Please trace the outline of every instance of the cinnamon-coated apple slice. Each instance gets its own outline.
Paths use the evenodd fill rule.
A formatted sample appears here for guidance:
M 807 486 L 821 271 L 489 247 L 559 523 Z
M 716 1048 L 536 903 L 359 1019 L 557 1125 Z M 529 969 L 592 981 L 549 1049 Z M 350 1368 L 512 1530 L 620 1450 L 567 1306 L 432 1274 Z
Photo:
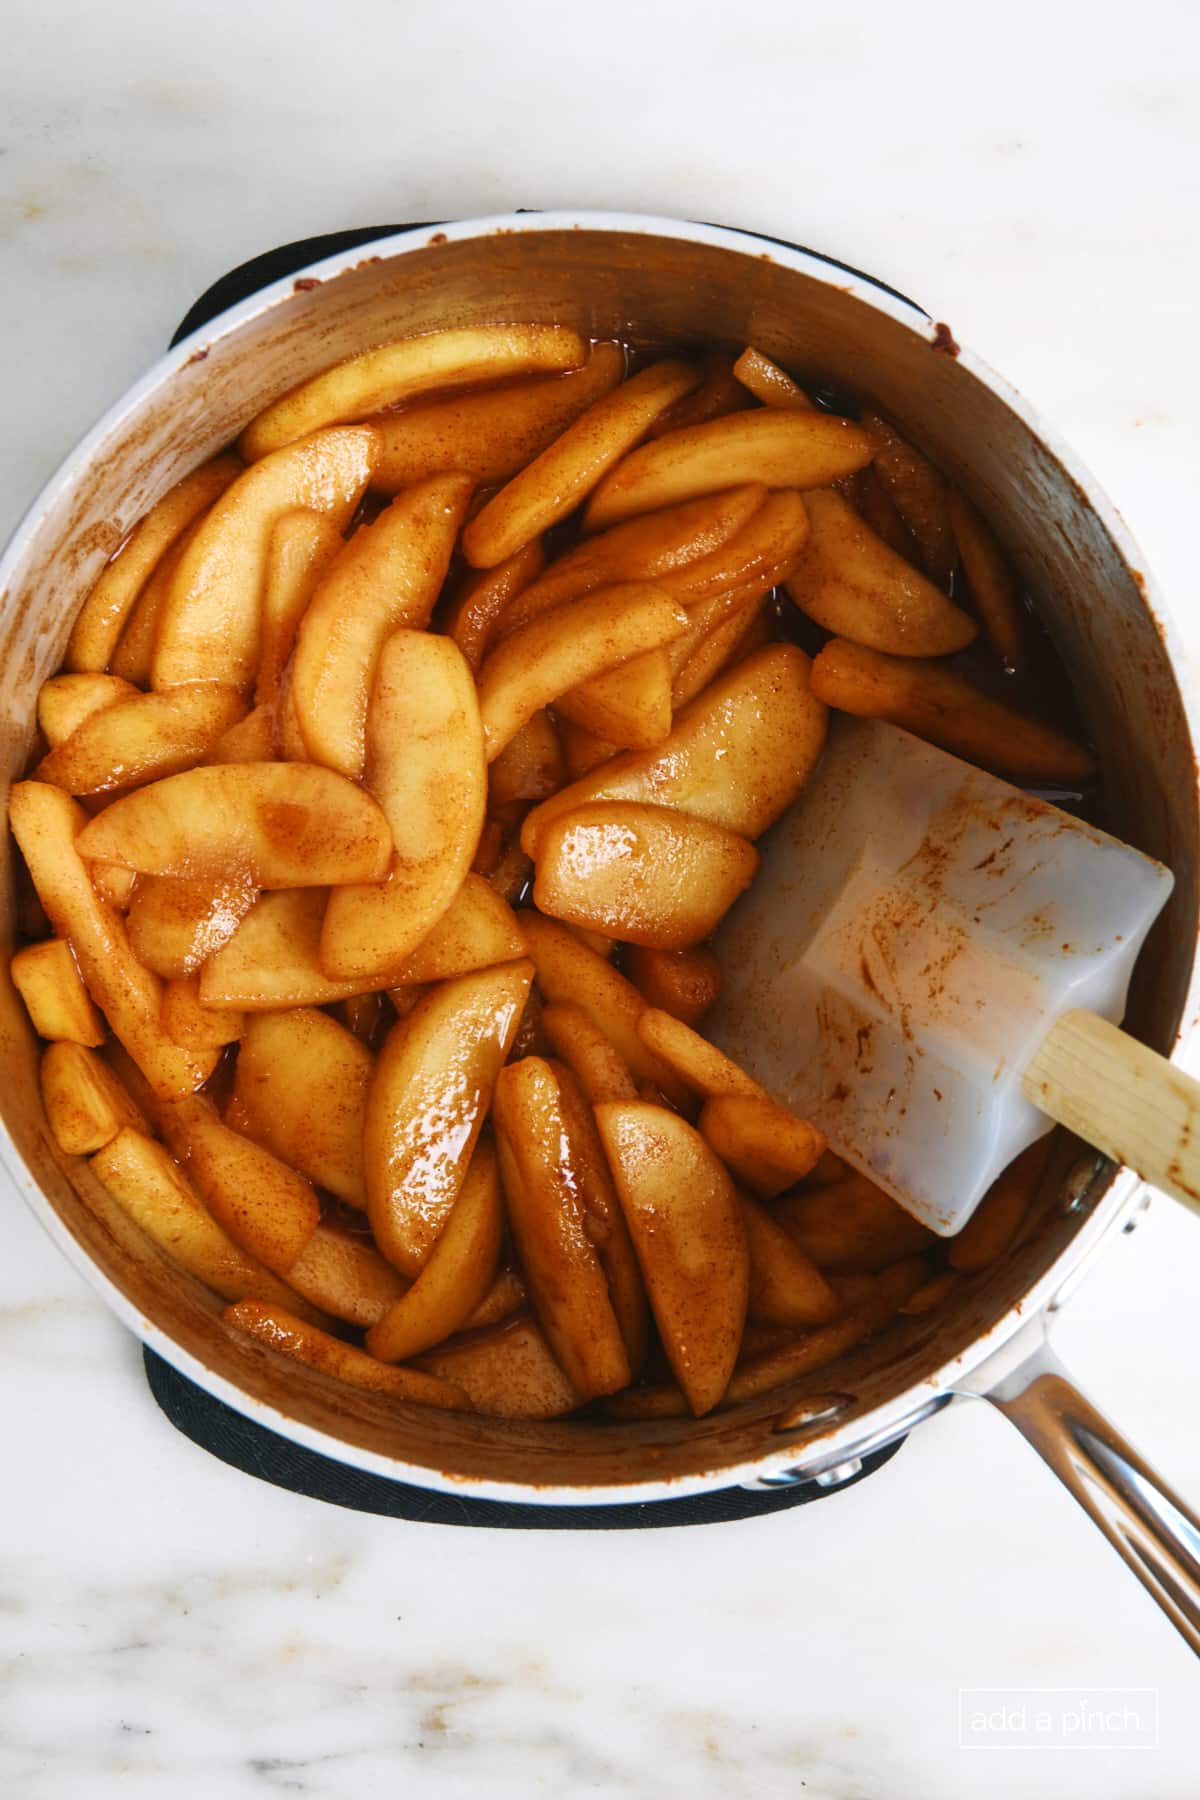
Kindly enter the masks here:
M 69 1041 L 92 1048 L 104 1043 L 105 1026 L 86 989 L 69 944 L 60 938 L 49 938 L 24 947 L 13 955 L 9 967 L 10 976 L 26 1007 L 37 1035 L 51 1041 Z
M 368 1332 L 367 1349 L 383 1362 L 401 1362 L 446 1340 L 472 1317 L 491 1289 L 496 1272 L 504 1225 L 504 1215 L 495 1147 L 486 1140 L 479 1143 L 458 1196 L 417 1279 Z
M 239 1039 L 245 1027 L 245 1016 L 240 1010 L 208 1007 L 200 1000 L 198 976 L 189 975 L 169 982 L 164 985 L 161 1015 L 163 1028 L 172 1041 L 189 1048 L 201 1050 L 218 1049 Z
M 240 878 L 195 879 L 143 876 L 137 878 L 127 915 L 127 927 L 132 950 L 147 967 L 165 979 L 178 979 L 198 971 L 204 962 L 230 940 L 254 904 L 258 890 L 251 882 Z
M 138 691 L 130 682 L 116 675 L 97 672 L 80 672 L 56 675 L 45 682 L 39 691 L 37 709 L 38 723 L 52 750 L 63 743 L 90 718 L 118 702 L 135 698 Z
M 366 1201 L 362 1146 L 367 1091 L 374 1066 L 372 1054 L 358 1037 L 320 1009 L 296 1005 L 280 1011 L 254 1014 L 247 1020 L 238 1055 L 233 1095 L 236 1116 L 230 1112 L 228 1121 L 347 1204 L 365 1209 Z
M 389 1367 L 340 1339 L 301 1319 L 293 1310 L 247 1298 L 224 1309 L 225 1322 L 270 1349 L 354 1387 L 445 1410 L 467 1411 L 471 1407 L 464 1390 L 453 1382 L 411 1369 Z
M 334 979 L 350 978 L 389 968 L 412 953 L 446 913 L 469 871 L 484 819 L 488 791 L 482 727 L 471 670 L 452 639 L 403 629 L 387 639 L 380 654 L 367 725 L 366 785 L 381 805 L 392 835 L 395 860 L 382 884 L 340 886 L 331 893 L 322 928 L 319 956 L 323 968 Z
M 405 1275 L 418 1276 L 456 1200 L 492 1098 L 493 1085 L 510 1049 L 530 991 L 534 965 L 524 959 L 441 983 L 428 991 L 407 1016 L 395 1024 L 379 1055 L 368 1096 L 363 1145 L 369 1219 L 380 1251 Z
M 405 1293 L 408 1284 L 379 1253 L 367 1235 L 322 1218 L 300 1255 L 288 1270 L 288 1284 L 326 1314 L 363 1329 L 373 1327 Z
M 436 924 L 404 960 L 388 970 L 388 987 L 443 980 L 523 956 L 524 943 L 512 908 L 482 875 L 468 873 L 453 900 Z
M 827 1145 L 820 1130 L 769 1098 L 747 1094 L 723 1094 L 708 1098 L 698 1123 L 702 1134 L 736 1177 L 757 1192 L 772 1198 L 788 1189 L 814 1169 Z
M 707 1413 L 723 1396 L 737 1360 L 747 1309 L 749 1258 L 738 1195 L 728 1174 L 698 1132 L 669 1110 L 648 1103 L 611 1101 L 596 1107 L 596 1118 L 667 1357 L 695 1415 Z
M 378 804 L 357 785 L 330 769 L 298 763 L 244 763 L 197 767 L 153 783 L 114 802 L 79 834 L 79 854 L 153 875 L 205 879 L 240 879 L 263 889 L 380 880 L 387 871 L 392 845 L 387 822 Z
M 89 716 L 67 739 L 52 749 L 37 768 L 37 777 L 78 796 L 128 789 L 191 768 L 245 712 L 245 703 L 236 689 L 199 682 L 160 693 L 135 693 Z
M 472 1410 L 488 1416 L 513 1419 L 552 1419 L 571 1413 L 583 1402 L 556 1361 L 540 1329 L 527 1313 L 522 1313 L 491 1330 L 467 1335 L 419 1356 L 416 1366 L 466 1390 Z
M 310 509 L 298 509 L 281 515 L 270 536 L 262 603 L 259 663 L 254 694 L 256 706 L 272 706 L 278 697 L 284 670 L 292 654 L 299 625 L 328 566 L 346 547 L 337 517 Z
M 299 507 L 326 512 L 343 528 L 347 525 L 366 485 L 378 451 L 378 437 L 369 427 L 353 426 L 318 433 L 286 448 L 242 473 L 216 502 L 180 560 L 159 623 L 152 676 L 155 689 L 205 680 L 246 690 L 257 674 L 260 640 L 261 601 L 273 529 L 282 515 Z
M 168 1144 L 218 1223 L 242 1248 L 283 1278 L 304 1250 L 320 1219 L 320 1201 L 309 1181 L 258 1145 L 226 1125 L 207 1096 L 191 1096 L 160 1107 L 160 1124 Z
M 48 1045 L 43 1053 L 40 1066 L 40 1090 L 49 1128 L 59 1148 L 69 1155 L 88 1155 L 104 1146 L 125 1126 L 146 1130 L 146 1122 L 134 1100 L 104 1060 L 91 1049 L 65 1040 Z
M 742 1193 L 740 1201 L 749 1254 L 749 1317 L 762 1323 L 800 1327 L 823 1324 L 837 1315 L 841 1304 L 830 1285 L 817 1268 L 759 1202 Z
M 588 343 L 577 331 L 562 325 L 496 324 L 428 332 L 399 339 L 340 362 L 297 385 L 261 411 L 243 433 L 240 450 L 251 461 L 333 422 L 362 419 L 424 393 L 531 374 L 576 369 L 587 360 Z
M 531 1301 L 555 1357 L 576 1390 L 585 1397 L 613 1392 L 629 1383 L 630 1365 L 594 1239 L 607 1222 L 591 1219 L 570 1151 L 570 1138 L 559 1085 L 551 1064 L 531 1055 L 502 1069 L 496 1081 L 493 1115 L 501 1173 L 508 1213 Z
M 321 930 L 329 889 L 299 888 L 265 893 L 258 897 L 231 937 L 209 957 L 200 970 L 200 996 L 205 1005 L 233 1007 L 257 1013 L 291 1007 L 318 1007 L 382 989 L 389 984 L 388 977 L 374 976 L 339 982 L 327 977 L 317 959 Z
M 359 529 L 327 568 L 299 625 L 289 691 L 308 756 L 355 779 L 361 778 L 365 763 L 368 702 L 384 642 L 398 629 L 424 630 L 441 589 L 473 486 L 472 478 L 450 473 L 434 477 L 402 492 L 372 524 Z

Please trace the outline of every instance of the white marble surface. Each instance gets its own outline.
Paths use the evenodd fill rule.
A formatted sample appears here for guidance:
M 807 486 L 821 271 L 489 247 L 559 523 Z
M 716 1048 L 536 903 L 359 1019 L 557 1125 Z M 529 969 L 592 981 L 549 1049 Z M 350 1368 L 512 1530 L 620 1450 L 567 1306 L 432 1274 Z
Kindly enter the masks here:
M 1196 1665 L 1097 1535 L 997 1417 L 965 1405 L 939 1416 L 871 1483 L 799 1513 L 703 1531 L 593 1536 L 456 1532 L 334 1512 L 232 1473 L 174 1434 L 147 1396 L 136 1346 L 60 1259 L 15 1201 L 0 1194 L 0 1792 L 14 1800 L 251 1800 L 276 1793 L 523 1800 L 526 1795 L 926 1800 L 1067 1794 L 1181 1800 L 1198 1790 Z M 155 354 L 198 287 L 266 244 L 351 223 L 572 204 L 660 211 L 746 224 L 823 247 L 907 289 L 1033 396 L 1114 493 L 1199 652 L 1194 543 L 1200 380 L 1195 348 L 1198 15 L 1188 0 L 969 8 L 954 4 L 614 4 L 589 12 L 533 1 L 390 5 L 381 0 L 87 6 L 50 0 L 26 13 L 0 67 L 0 271 L 5 299 L 0 524 L 6 528 L 80 432 Z M 1137 1234 L 1110 1251 L 1062 1320 L 1057 1342 L 1079 1374 L 1186 1494 L 1200 1498 L 1197 1224 L 1160 1202 Z M 959 1751 L 959 1686 L 1066 1687 L 1157 1687 L 1162 1739 L 1157 1751 Z

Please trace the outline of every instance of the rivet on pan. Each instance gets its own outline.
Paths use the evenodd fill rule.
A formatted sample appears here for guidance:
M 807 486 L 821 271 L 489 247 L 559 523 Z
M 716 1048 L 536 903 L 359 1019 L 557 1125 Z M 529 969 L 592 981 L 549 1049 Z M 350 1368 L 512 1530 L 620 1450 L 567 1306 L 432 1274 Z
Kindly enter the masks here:
M 826 1422 L 838 1416 L 853 1404 L 853 1397 L 844 1394 L 830 1393 L 803 1398 L 779 1415 L 772 1426 L 775 1433 L 784 1433 Z
M 1090 1189 L 1105 1166 L 1105 1158 L 1092 1154 L 1081 1157 L 1073 1164 L 1064 1181 L 1062 1191 L 1063 1210 L 1068 1214 L 1076 1214 L 1084 1210 L 1087 1203 Z

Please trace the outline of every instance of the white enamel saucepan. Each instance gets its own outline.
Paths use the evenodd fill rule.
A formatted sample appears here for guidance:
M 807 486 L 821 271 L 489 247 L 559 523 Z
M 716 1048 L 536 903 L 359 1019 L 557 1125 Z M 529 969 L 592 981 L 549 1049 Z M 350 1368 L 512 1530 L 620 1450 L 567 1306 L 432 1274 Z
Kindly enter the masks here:
M 1017 395 L 920 310 L 869 279 L 811 254 L 731 231 L 623 214 L 514 215 L 409 231 L 327 260 L 234 308 L 161 359 L 80 444 L 36 502 L 9 547 L 0 577 L 0 712 L 4 772 L 15 777 L 29 755 L 38 686 L 57 669 L 78 602 L 129 526 L 179 477 L 236 436 L 255 412 L 297 381 L 368 344 L 433 328 L 507 319 L 568 322 L 598 336 L 756 345 L 789 368 L 871 397 L 959 483 L 997 526 L 1061 651 L 1104 766 L 1111 830 L 1172 869 L 1176 888 L 1137 965 L 1126 1026 L 1162 1053 L 1178 1055 L 1197 1022 L 1197 721 L 1180 683 L 1185 657 L 1122 522 L 1095 483 Z M 369 1472 L 483 1498 L 562 1504 L 650 1501 L 748 1483 L 836 1482 L 956 1395 L 983 1395 L 1009 1415 L 1072 1490 L 1191 1643 L 1200 1649 L 1200 1527 L 1062 1374 L 1045 1344 L 1047 1318 L 1102 1241 L 1115 1235 L 1145 1195 L 1137 1179 L 1077 1146 L 1051 1166 L 1031 1229 L 999 1265 L 962 1281 L 935 1315 L 907 1318 L 814 1377 L 698 1422 L 518 1424 L 409 1407 L 336 1384 L 226 1333 L 214 1297 L 173 1268 L 48 1136 L 37 1091 L 35 1041 L 6 977 L 0 1002 L 0 1149 L 10 1179 L 73 1262 L 132 1329 L 201 1387 L 285 1437 Z M 5 880 L 3 967 L 7 968 L 13 893 Z

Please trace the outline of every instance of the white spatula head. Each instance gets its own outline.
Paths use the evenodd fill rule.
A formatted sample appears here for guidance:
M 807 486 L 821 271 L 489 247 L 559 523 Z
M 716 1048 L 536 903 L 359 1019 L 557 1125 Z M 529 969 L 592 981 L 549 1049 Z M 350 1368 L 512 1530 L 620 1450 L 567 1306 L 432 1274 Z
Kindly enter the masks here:
M 764 841 L 761 873 L 723 925 L 717 944 L 726 986 L 705 1031 L 784 1103 L 821 1126 L 833 1147 L 941 1235 L 957 1232 L 1006 1163 L 1051 1126 L 1020 1090 L 1023 1070 L 1058 1015 L 1082 1007 L 1119 1023 L 1135 959 L 1174 882 L 1168 869 L 1089 825 L 881 721 L 837 717 L 821 764 L 801 798 Z

